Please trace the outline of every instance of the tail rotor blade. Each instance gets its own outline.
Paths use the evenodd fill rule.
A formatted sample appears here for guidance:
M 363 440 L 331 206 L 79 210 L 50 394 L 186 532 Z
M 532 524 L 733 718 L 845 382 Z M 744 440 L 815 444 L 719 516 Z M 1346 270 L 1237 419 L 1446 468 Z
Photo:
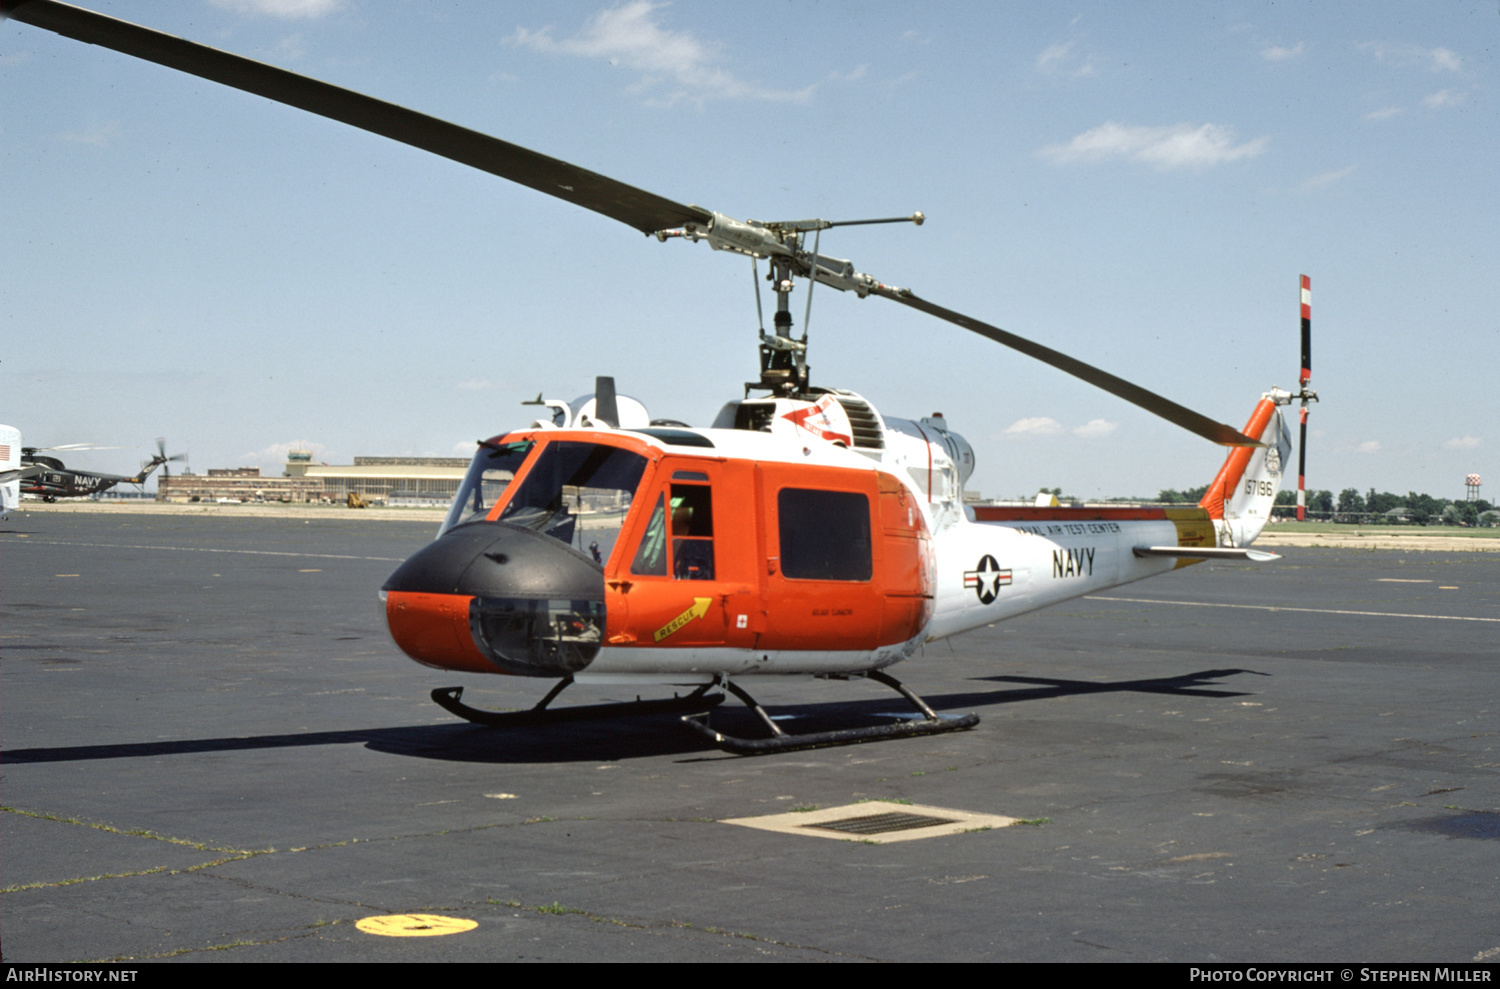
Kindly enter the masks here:
M 1307 429 L 1309 400 L 1316 400 L 1316 395 L 1308 389 L 1311 372 L 1310 312 L 1311 300 L 1310 277 L 1302 274 L 1299 278 L 1301 345 L 1301 366 L 1299 380 L 1301 405 L 1299 418 L 1300 422 L 1298 483 L 1296 517 L 1299 522 L 1305 521 L 1305 490 Z
M 1310 307 L 1311 292 L 1309 276 L 1301 275 L 1300 281 L 1301 364 L 1300 383 L 1304 388 L 1309 383 L 1311 372 Z
M 1300 422 L 1298 480 L 1296 515 L 1298 522 L 1305 520 L 1305 496 L 1306 452 L 1308 411 L 1305 403 L 1300 412 Z

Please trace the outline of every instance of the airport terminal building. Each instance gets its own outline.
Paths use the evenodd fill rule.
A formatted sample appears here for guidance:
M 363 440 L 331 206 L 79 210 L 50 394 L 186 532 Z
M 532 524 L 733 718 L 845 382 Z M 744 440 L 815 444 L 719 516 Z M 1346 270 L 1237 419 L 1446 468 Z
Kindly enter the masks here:
M 310 451 L 290 451 L 282 477 L 263 476 L 259 467 L 211 469 L 204 475 L 185 473 L 159 479 L 156 500 L 171 502 L 241 502 L 346 503 L 351 493 L 370 504 L 411 507 L 445 507 L 455 494 L 470 462 L 461 458 L 388 457 L 355 457 L 353 465 L 313 464 Z

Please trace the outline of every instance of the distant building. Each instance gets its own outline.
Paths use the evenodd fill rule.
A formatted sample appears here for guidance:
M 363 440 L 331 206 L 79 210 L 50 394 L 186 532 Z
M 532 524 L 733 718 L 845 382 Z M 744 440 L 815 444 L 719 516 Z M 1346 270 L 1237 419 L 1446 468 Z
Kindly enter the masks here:
M 311 463 L 311 454 L 304 451 L 291 451 L 285 472 L 287 478 L 316 480 L 322 487 L 324 501 L 345 502 L 350 493 L 356 493 L 367 502 L 394 506 L 447 505 L 456 493 L 470 463 L 464 458 L 378 457 L 354 457 L 354 465 L 338 466 Z
M 322 503 L 345 503 L 350 493 L 357 493 L 365 502 L 395 506 L 445 506 L 452 500 L 469 464 L 464 458 L 356 457 L 354 465 L 336 466 L 314 463 L 309 451 L 290 451 L 282 477 L 263 477 L 257 466 L 209 470 L 206 476 L 186 473 L 160 478 L 156 500 L 174 502 L 209 501 Z

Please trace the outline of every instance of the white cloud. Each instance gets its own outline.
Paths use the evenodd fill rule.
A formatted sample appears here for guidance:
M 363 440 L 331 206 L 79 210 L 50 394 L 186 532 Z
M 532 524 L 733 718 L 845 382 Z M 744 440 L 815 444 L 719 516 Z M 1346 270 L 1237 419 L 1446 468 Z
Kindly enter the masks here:
M 1364 42 L 1356 46 L 1359 50 L 1368 52 L 1378 61 L 1386 61 L 1399 66 L 1425 65 L 1433 72 L 1457 72 L 1462 69 L 1463 59 L 1451 50 L 1441 47 L 1431 48 L 1410 44 L 1392 44 L 1381 42 Z
M 1447 49 L 1439 47 L 1431 50 L 1428 54 L 1431 61 L 1431 68 L 1435 71 L 1451 71 L 1456 72 L 1460 70 L 1462 65 L 1462 59 L 1455 53 Z
M 1073 434 L 1082 438 L 1089 439 L 1099 438 L 1110 435 L 1118 429 L 1118 424 L 1101 419 L 1093 419 L 1087 423 L 1072 430 Z
M 1090 56 L 1086 53 L 1080 53 L 1072 41 L 1048 46 L 1038 56 L 1034 64 L 1037 71 L 1049 74 L 1064 74 L 1076 77 L 1088 77 L 1096 74 L 1096 69 Z
M 1037 69 L 1044 71 L 1049 71 L 1059 66 L 1067 57 L 1072 47 L 1072 42 L 1052 45 L 1042 51 L 1038 56 L 1035 64 Z
M 280 61 L 300 61 L 306 56 L 306 46 L 304 36 L 300 33 L 293 33 L 280 39 L 272 46 L 271 51 Z
M 1281 61 L 1291 59 L 1302 55 L 1305 50 L 1305 44 L 1299 41 L 1294 47 L 1276 46 L 1271 46 L 1261 50 L 1261 57 L 1268 61 Z
M 1351 165 L 1342 169 L 1321 173 L 1305 180 L 1301 187 L 1303 191 L 1308 191 L 1337 183 L 1354 172 L 1357 166 Z
M 1378 453 L 1381 449 L 1381 445 L 1379 441 L 1371 440 L 1360 444 L 1355 448 L 1355 452 L 1365 454 L 1371 454 Z
M 1039 150 L 1038 155 L 1060 164 L 1121 158 L 1149 165 L 1163 171 L 1181 168 L 1204 168 L 1262 154 L 1270 138 L 1262 137 L 1237 144 L 1234 130 L 1217 124 L 1157 126 L 1130 126 L 1108 121 L 1103 125 L 1078 135 L 1065 144 L 1049 145 Z
M 689 32 L 665 30 L 658 24 L 654 13 L 664 5 L 642 0 L 635 0 L 596 14 L 574 36 L 561 40 L 553 39 L 550 26 L 537 31 L 518 28 L 511 42 L 546 54 L 562 54 L 606 60 L 643 74 L 633 91 L 657 91 L 651 102 L 668 105 L 685 100 L 701 104 L 708 99 L 750 99 L 776 101 L 800 101 L 809 98 L 815 87 L 794 91 L 769 89 L 742 80 L 721 66 L 721 44 L 701 41 Z
M 87 131 L 65 133 L 60 135 L 62 140 L 70 143 L 90 145 L 100 147 L 107 146 L 113 141 L 118 129 L 114 122 L 96 126 Z
M 1397 106 L 1389 106 L 1373 111 L 1365 115 L 1364 119 L 1368 121 L 1378 121 L 1388 119 L 1398 115 L 1403 112 L 1402 108 Z
M 1058 434 L 1063 428 L 1057 420 L 1048 417 L 1033 417 L 1021 419 L 1015 422 L 1004 431 L 1005 436 L 1041 436 Z
M 1452 438 L 1447 440 L 1442 443 L 1443 448 L 1448 449 L 1471 449 L 1476 448 L 1481 445 L 1481 438 L 1470 436 L 1464 436 L 1459 438 Z
M 1445 107 L 1457 105 L 1465 100 L 1466 94 L 1456 92 L 1450 89 L 1443 89 L 1424 98 L 1423 104 L 1431 109 L 1439 109 Z
M 257 16 L 269 16 L 284 19 L 316 19 L 338 11 L 344 7 L 344 0 L 211 0 L 213 5 L 236 13 Z

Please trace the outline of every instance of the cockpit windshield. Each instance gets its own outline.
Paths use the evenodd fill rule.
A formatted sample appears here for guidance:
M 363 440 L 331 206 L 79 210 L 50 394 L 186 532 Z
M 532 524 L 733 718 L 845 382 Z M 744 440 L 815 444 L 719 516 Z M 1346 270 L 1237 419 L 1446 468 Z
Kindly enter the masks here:
M 628 450 L 589 442 L 560 441 L 547 444 L 500 516 L 501 521 L 528 528 L 567 543 L 588 554 L 601 565 L 609 558 L 644 472 L 648 458 Z
M 493 506 L 499 501 L 525 459 L 535 445 L 534 441 L 527 440 L 510 443 L 482 443 L 471 464 L 441 529 L 439 536 L 456 526 L 484 518 Z

